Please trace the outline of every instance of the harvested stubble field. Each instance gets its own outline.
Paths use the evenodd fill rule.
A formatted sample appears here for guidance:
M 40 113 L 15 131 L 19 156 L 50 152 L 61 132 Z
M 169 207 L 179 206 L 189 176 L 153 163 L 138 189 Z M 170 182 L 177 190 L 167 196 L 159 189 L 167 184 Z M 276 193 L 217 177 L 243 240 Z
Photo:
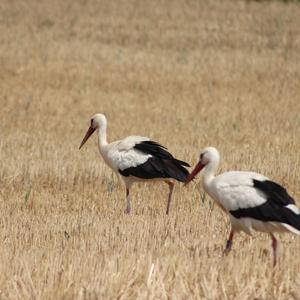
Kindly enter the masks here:
M 300 6 L 294 3 L 227 1 L 40 1 L 2 0 L 0 4 L 0 130 L 1 134 L 0 145 L 0 299 L 300 299 L 300 237 L 281 234 L 279 248 L 280 262 L 273 271 L 270 240 L 267 235 L 258 234 L 253 238 L 242 234 L 236 239 L 232 253 L 227 257 L 221 257 L 229 229 L 227 219 L 208 197 L 200 198 L 203 191 L 198 180 L 186 188 L 176 185 L 170 216 L 165 215 L 167 186 L 162 184 L 135 185 L 132 190 L 133 213 L 129 216 L 124 215 L 124 189 L 121 182 L 99 157 L 94 136 L 80 152 L 78 146 L 89 124 L 89 118 L 96 112 L 103 112 L 108 116 L 110 141 L 132 134 L 145 135 L 167 146 L 175 156 L 195 165 L 201 148 L 210 145 L 216 146 L 222 154 L 221 171 L 233 169 L 258 171 L 285 185 L 300 205 L 300 98 Z

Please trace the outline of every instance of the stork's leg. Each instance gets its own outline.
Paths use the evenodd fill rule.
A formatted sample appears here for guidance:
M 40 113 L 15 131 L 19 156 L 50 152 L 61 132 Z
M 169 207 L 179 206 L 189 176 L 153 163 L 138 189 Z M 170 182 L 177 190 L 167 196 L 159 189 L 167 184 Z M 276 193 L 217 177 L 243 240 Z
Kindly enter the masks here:
M 224 250 L 224 254 L 226 255 L 231 251 L 233 242 L 234 232 L 232 228 L 228 239 L 226 243 L 225 249 Z
M 174 187 L 174 183 L 170 181 L 164 181 L 168 184 L 169 188 L 169 192 L 167 206 L 166 213 L 168 216 L 170 208 L 170 207 L 172 196 L 173 191 Z
M 272 237 L 272 241 L 273 257 L 273 267 L 275 267 L 277 262 L 277 240 L 273 234 L 271 233 L 270 232 L 271 239 Z
M 129 188 L 126 187 L 126 204 L 125 213 L 128 214 L 130 213 L 131 209 L 130 197 Z

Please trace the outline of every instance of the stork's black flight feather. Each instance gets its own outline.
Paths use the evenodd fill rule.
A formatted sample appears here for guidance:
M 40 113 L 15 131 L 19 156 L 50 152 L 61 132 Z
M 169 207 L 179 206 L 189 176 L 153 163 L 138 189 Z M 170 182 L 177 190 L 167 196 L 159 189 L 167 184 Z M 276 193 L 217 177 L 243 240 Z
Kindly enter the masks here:
M 120 174 L 124 176 L 134 176 L 143 179 L 168 178 L 172 178 L 182 182 L 185 182 L 189 173 L 185 167 L 189 167 L 190 165 L 183 161 L 179 160 L 175 158 L 169 153 L 165 147 L 153 141 L 144 141 L 139 143 L 134 146 L 134 149 L 138 150 L 146 154 L 150 154 L 151 156 L 146 162 L 140 165 L 122 170 L 119 170 Z
M 295 228 L 300 231 L 300 215 L 296 213 L 286 206 L 295 204 L 294 199 L 288 194 L 285 188 L 274 182 L 268 180 L 262 181 L 257 180 L 253 180 L 253 185 L 259 192 L 264 194 L 266 198 L 266 202 L 258 206 L 254 207 L 245 208 L 229 211 L 236 218 L 244 218 L 249 217 L 258 220 L 268 222 L 278 222 L 287 224 Z

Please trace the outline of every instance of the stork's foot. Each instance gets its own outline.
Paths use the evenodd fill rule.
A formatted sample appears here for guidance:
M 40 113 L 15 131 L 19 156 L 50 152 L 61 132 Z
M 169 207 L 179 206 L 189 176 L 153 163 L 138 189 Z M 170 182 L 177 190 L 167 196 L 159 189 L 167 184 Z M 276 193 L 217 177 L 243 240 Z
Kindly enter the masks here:
M 232 240 L 228 240 L 226 243 L 225 250 L 224 248 L 223 253 L 224 257 L 225 255 L 227 256 L 231 250 L 232 248 L 232 244 L 233 244 Z
M 130 214 L 131 209 L 130 196 L 129 192 L 129 188 L 126 187 L 126 207 L 124 213 L 126 214 Z
M 166 215 L 169 215 L 170 207 L 171 206 L 167 206 L 166 213 Z
M 131 210 L 131 208 L 130 207 L 126 207 L 126 209 L 124 211 L 125 214 L 130 214 Z
M 272 243 L 273 255 L 273 267 L 275 267 L 277 263 L 277 240 L 273 234 L 270 234 L 272 239 Z
M 172 195 L 174 187 L 174 183 L 170 181 L 164 181 L 168 184 L 169 188 L 168 203 L 167 201 L 166 215 L 169 215 L 171 201 L 172 199 Z
M 223 255 L 228 255 L 232 248 L 233 242 L 234 232 L 235 231 L 231 230 L 228 240 L 227 240 L 225 248 L 223 252 Z

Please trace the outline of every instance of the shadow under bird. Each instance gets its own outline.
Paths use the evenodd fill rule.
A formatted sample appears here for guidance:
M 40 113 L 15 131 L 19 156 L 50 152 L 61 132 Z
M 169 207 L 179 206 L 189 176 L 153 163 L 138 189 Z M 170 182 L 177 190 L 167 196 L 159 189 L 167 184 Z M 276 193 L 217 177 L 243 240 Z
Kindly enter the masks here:
M 215 176 L 215 172 L 218 167 L 220 159 L 219 151 L 212 147 L 207 147 L 201 152 L 199 161 L 189 176 L 186 183 L 187 185 L 203 168 L 203 174 L 202 181 L 204 189 L 229 216 L 231 223 L 231 230 L 224 253 L 228 253 L 231 249 L 233 239 L 235 232 L 242 231 L 251 235 L 252 229 L 257 231 L 269 233 L 272 240 L 273 256 L 273 265 L 276 266 L 277 256 L 277 241 L 273 233 L 276 232 L 291 232 L 300 235 L 300 217 L 298 208 L 296 207 L 294 199 L 287 193 L 286 189 L 262 175 L 254 172 L 232 171 Z
M 105 162 L 113 171 L 121 176 L 125 184 L 126 190 L 126 204 L 125 213 L 130 213 L 131 209 L 130 196 L 130 188 L 134 182 L 157 180 L 163 181 L 169 185 L 169 192 L 167 204 L 166 214 L 169 214 L 170 207 L 174 185 L 174 180 L 181 182 L 185 182 L 189 174 L 188 170 L 184 167 L 189 167 L 189 164 L 175 158 L 169 153 L 165 147 L 156 142 L 150 140 L 149 138 L 140 136 L 129 136 L 121 140 L 110 143 L 107 140 L 107 118 L 102 114 L 95 114 L 91 119 L 90 126 L 83 139 L 79 148 L 79 150 L 97 129 L 99 150 Z

